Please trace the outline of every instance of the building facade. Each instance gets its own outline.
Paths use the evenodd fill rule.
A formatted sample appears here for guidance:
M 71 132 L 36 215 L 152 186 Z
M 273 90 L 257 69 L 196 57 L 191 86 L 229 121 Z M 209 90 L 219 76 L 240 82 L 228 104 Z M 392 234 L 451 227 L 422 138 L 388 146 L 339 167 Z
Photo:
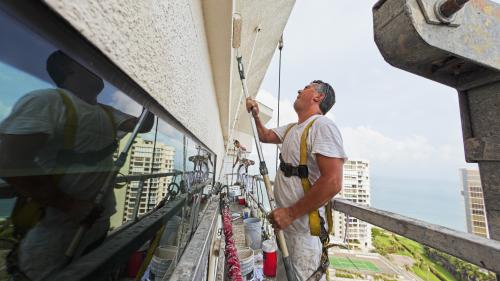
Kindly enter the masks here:
M 371 202 L 370 176 L 369 171 L 369 162 L 365 160 L 353 159 L 344 163 L 343 174 L 343 187 L 341 191 L 336 197 L 346 199 L 355 203 L 367 206 L 370 206 Z M 371 233 L 371 225 L 356 218 L 350 217 L 348 218 L 345 214 L 335 211 L 334 214 L 334 239 L 349 242 L 349 245 L 367 251 L 372 248 Z
M 462 194 L 464 197 L 465 204 L 466 222 L 468 232 L 485 237 L 489 237 L 484 199 L 479 171 L 474 169 L 460 169 L 460 175 L 462 187 Z
M 154 164 L 152 168 L 152 158 L 154 142 L 138 137 L 134 142 L 127 160 L 124 166 L 120 171 L 121 174 L 130 175 L 137 175 L 153 173 L 163 173 L 172 172 L 174 168 L 175 149 L 171 146 L 169 146 L 157 141 L 156 146 Z M 111 219 L 111 223 L 112 227 L 116 227 L 127 221 L 132 219 L 136 200 L 138 195 L 139 181 L 134 181 L 121 188 L 115 189 L 115 194 L 117 201 L 117 212 Z M 150 179 L 145 181 L 138 211 L 139 216 L 154 208 L 166 195 L 168 185 L 171 181 L 173 177 L 162 177 Z

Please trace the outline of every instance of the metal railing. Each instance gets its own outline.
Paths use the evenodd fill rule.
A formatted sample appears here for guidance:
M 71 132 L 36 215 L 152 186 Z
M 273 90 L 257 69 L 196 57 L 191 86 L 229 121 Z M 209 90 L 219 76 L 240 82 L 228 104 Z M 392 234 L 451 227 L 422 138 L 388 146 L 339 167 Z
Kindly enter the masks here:
M 345 199 L 334 199 L 333 208 L 335 210 L 368 223 L 382 228 L 420 243 L 466 261 L 488 270 L 500 274 L 500 241 L 485 238 L 475 235 L 451 229 L 437 224 L 433 224 L 394 213 L 354 203 Z M 265 211 L 261 202 L 255 198 L 253 194 L 249 194 L 248 198 L 255 202 L 262 211 Z
M 219 212 L 219 204 L 216 200 L 212 200 L 207 206 L 200 223 L 197 228 L 190 242 L 187 246 L 182 257 L 176 267 L 173 273 L 169 278 L 165 277 L 162 280 L 172 280 L 170 281 L 180 280 L 184 281 L 191 280 L 202 280 L 206 277 L 211 249 L 212 241 L 217 229 L 217 219 Z
M 98 248 L 86 255 L 78 259 L 63 269 L 52 276 L 48 276 L 47 280 L 61 281 L 70 280 L 107 280 L 107 278 L 115 273 L 118 268 L 127 262 L 131 254 L 139 248 L 155 234 L 167 221 L 181 210 L 186 200 L 186 195 L 182 195 L 177 198 L 169 202 L 163 207 L 145 216 L 140 220 L 123 229 L 114 235 L 107 238 Z
M 196 231 L 201 224 L 198 218 L 201 213 L 206 213 L 207 207 L 200 211 L 200 203 L 203 190 L 209 183 L 211 179 L 206 179 L 204 182 L 186 183 L 188 187 L 185 194 L 180 194 L 174 198 L 166 198 L 167 201 L 163 207 L 153 209 L 134 220 L 127 222 L 109 234 L 104 243 L 88 254 L 76 260 L 65 268 L 50 276 L 46 280 L 108 280 L 108 277 L 116 273 L 117 270 L 126 263 L 131 254 L 152 238 L 159 229 L 168 222 L 168 220 L 190 205 L 190 217 L 188 229 L 186 229 L 186 236 L 179 248 L 179 258 L 196 236 Z M 182 172 L 175 171 L 170 173 L 148 174 L 124 176 L 118 178 L 116 182 L 125 182 L 138 181 L 143 182 L 151 178 L 156 178 L 180 175 Z

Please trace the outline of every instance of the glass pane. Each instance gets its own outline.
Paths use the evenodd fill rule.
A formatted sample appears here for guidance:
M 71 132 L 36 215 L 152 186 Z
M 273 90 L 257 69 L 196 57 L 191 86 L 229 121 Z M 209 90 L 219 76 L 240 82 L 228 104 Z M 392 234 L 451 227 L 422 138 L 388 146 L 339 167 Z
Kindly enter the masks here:
M 63 255 L 82 221 L 94 206 L 95 199 L 100 192 L 104 195 L 99 203 L 102 207 L 97 219 L 86 233 L 74 254 L 78 256 L 95 248 L 106 236 L 110 226 L 110 218 L 118 209 L 118 214 L 125 210 L 124 197 L 129 187 L 134 185 L 113 184 L 116 167 L 115 161 L 122 154 L 127 159 L 119 171 L 124 175 L 136 173 L 131 169 L 132 154 L 139 149 L 139 144 L 150 144 L 154 118 L 152 114 L 147 117 L 138 137 L 129 151 L 123 151 L 142 110 L 141 106 L 77 61 L 0 12 L 0 38 L 4 38 L 0 50 L 0 156 L 0 174 L 3 198 L 0 202 L 1 215 L 4 220 L 2 238 L 15 237 L 21 241 L 16 265 L 32 279 L 38 279 L 57 272 L 64 264 Z M 154 172 L 145 155 L 142 169 L 139 173 Z M 146 209 L 147 205 L 156 203 L 158 198 L 147 198 L 140 206 Z M 152 182 L 151 190 L 160 188 L 160 183 Z M 12 207 L 17 200 L 15 213 Z M 162 170 L 172 170 L 167 165 Z

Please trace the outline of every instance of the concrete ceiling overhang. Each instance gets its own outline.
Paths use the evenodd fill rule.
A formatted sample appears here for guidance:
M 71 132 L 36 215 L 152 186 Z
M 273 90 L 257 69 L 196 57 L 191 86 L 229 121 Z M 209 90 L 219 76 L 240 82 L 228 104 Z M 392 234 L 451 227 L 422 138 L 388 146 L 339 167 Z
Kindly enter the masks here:
M 285 0 L 281 1 L 265 0 L 240 0 L 235 2 L 234 11 L 240 14 L 242 19 L 241 45 L 240 52 L 242 55 L 246 73 L 246 78 L 250 96 L 255 97 L 260 87 L 276 49 L 295 2 L 295 0 Z M 249 119 L 240 115 L 247 114 L 243 105 L 237 106 L 243 95 L 236 62 L 233 58 L 231 85 L 230 119 L 233 120 L 238 117 L 235 129 L 251 134 Z M 263 109 L 261 118 L 263 122 L 267 122 L 272 116 L 272 110 Z
M 214 80 L 224 137 L 226 141 L 231 134 L 231 129 L 234 125 L 236 130 L 251 134 L 249 118 L 245 116 L 246 112 L 242 102 L 239 106 L 243 94 L 235 59 L 236 51 L 231 47 L 232 37 L 232 13 L 239 13 L 242 19 L 241 42 L 240 52 L 243 57 L 249 93 L 252 97 L 256 96 L 267 70 L 296 0 L 284 0 L 280 1 L 270 0 L 242 0 L 226 1 L 218 0 L 216 1 L 203 1 L 204 17 Z M 264 109 L 261 116 L 267 121 L 272 117 L 272 110 Z
M 227 125 L 229 121 L 230 95 L 232 55 L 232 27 L 233 1 L 221 0 L 215 0 L 211 1 L 202 1 L 202 5 L 209 55 L 217 98 L 220 120 L 225 139 L 228 127 Z

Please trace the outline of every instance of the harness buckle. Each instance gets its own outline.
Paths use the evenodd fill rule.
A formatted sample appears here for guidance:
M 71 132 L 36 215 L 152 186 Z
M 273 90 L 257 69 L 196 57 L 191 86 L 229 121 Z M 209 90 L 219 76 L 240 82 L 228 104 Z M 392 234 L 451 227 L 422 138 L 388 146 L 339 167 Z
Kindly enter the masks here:
M 292 170 L 292 166 L 289 164 L 284 162 L 280 162 L 280 169 L 284 174 L 285 177 L 291 177 L 293 175 Z
M 307 165 L 298 165 L 297 168 L 298 177 L 301 178 L 308 178 L 308 169 Z

